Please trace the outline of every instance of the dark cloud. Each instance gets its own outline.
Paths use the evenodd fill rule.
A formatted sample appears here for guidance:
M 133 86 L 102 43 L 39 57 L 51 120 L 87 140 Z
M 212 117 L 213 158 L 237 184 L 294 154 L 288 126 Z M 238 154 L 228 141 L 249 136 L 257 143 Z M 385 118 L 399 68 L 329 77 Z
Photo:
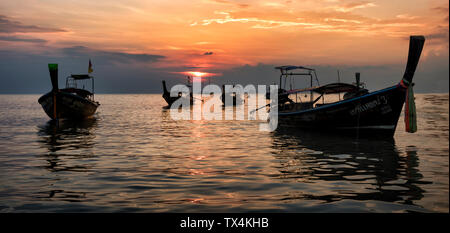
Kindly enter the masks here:
M 440 13 L 447 14 L 448 16 L 449 11 L 449 7 L 447 6 L 439 6 L 437 7 L 433 7 L 432 10 Z
M 445 44 L 448 46 L 449 39 L 449 35 L 448 24 L 446 25 L 438 25 L 434 27 L 432 32 L 428 34 L 425 35 L 426 39 L 430 39 L 428 43 L 433 44 Z
M 166 57 L 161 55 L 147 54 L 136 54 L 121 52 L 116 52 L 97 50 L 93 49 L 83 46 L 72 46 L 74 47 L 64 48 L 62 50 L 65 55 L 76 57 L 83 57 L 100 58 L 105 60 L 118 61 L 127 63 L 134 62 L 155 62 Z
M 213 52 L 206 52 L 202 55 L 213 55 Z
M 66 48 L 55 48 L 47 47 L 43 53 L 29 53 L 22 50 L 12 50 L 5 48 L 0 49 L 0 81 L 3 83 L 0 86 L 0 93 L 30 93 L 41 94 L 47 92 L 51 86 L 47 67 L 48 63 L 59 63 L 59 74 L 60 86 L 63 87 L 66 77 L 71 74 L 85 74 L 88 70 L 88 62 L 90 58 L 92 60 L 94 71 L 92 75 L 96 77 L 96 93 L 157 93 L 162 91 L 161 81 L 166 80 L 168 85 L 172 85 L 176 83 L 185 83 L 183 80 L 179 81 L 180 75 L 171 73 L 165 70 L 152 67 L 152 63 L 164 58 L 164 56 L 151 54 L 135 54 L 123 52 L 116 52 L 93 49 L 85 46 L 75 46 Z
M 207 66 L 180 66 L 179 69 L 183 71 L 183 70 L 190 69 L 206 69 L 209 67 Z
M 448 31 L 440 31 L 442 32 L 438 32 L 426 35 L 425 37 L 428 39 L 448 39 Z
M 447 31 L 448 29 L 449 13 L 449 9 L 448 5 L 442 5 L 444 6 L 439 6 L 431 8 L 431 10 L 439 14 L 443 14 L 444 16 L 443 21 L 447 26 Z
M 436 45 L 447 44 L 448 46 L 449 39 L 449 35 L 448 31 L 440 31 L 442 30 L 438 31 L 437 32 L 425 35 L 426 39 L 429 39 L 429 44 Z
M 40 54 L 12 50 L 0 49 L 0 93 L 32 93 L 41 94 L 50 90 L 51 86 L 47 67 L 47 63 L 59 63 L 59 71 L 60 85 L 64 85 L 64 78 L 71 74 L 80 74 L 87 73 L 89 58 L 92 58 L 96 80 L 96 93 L 162 93 L 161 81 L 166 80 L 169 87 L 178 83 L 186 84 L 185 76 L 177 72 L 185 71 L 188 67 L 182 66 L 167 70 L 155 68 L 149 61 L 156 61 L 164 56 L 147 54 L 143 58 L 134 54 L 94 50 L 83 46 L 78 46 L 61 49 L 48 48 L 46 53 Z M 361 81 L 365 83 L 368 89 L 372 91 L 387 87 L 398 83 L 402 77 L 406 64 L 406 59 L 403 63 L 394 65 L 362 66 L 341 66 L 311 65 L 310 67 L 316 69 L 321 85 L 337 81 L 337 70 L 340 70 L 340 81 L 348 83 L 355 82 L 355 72 L 361 72 Z M 449 92 L 449 62 L 448 53 L 439 54 L 428 51 L 427 56 L 423 56 L 414 77 L 415 91 L 420 93 L 443 92 Z M 204 69 L 203 72 L 221 73 L 221 75 L 212 77 L 211 82 L 219 84 L 240 84 L 244 85 L 251 84 L 263 84 L 267 85 L 279 82 L 279 71 L 275 70 L 275 66 L 284 64 L 260 64 L 256 65 L 245 65 L 225 70 Z M 296 79 L 295 85 L 299 87 L 309 86 L 309 79 Z M 291 64 L 295 65 L 304 65 L 308 67 L 308 64 Z
M 424 35 L 426 39 L 426 44 L 424 45 L 437 45 L 448 44 L 449 40 L 449 34 L 448 27 L 440 26 L 438 25 L 433 28 L 432 32 Z M 402 38 L 404 41 L 408 41 L 410 40 L 410 36 L 406 36 Z
M 130 59 L 125 62 L 118 62 L 117 58 L 112 58 L 102 54 L 91 57 L 86 55 L 74 56 L 68 54 L 61 50 L 48 48 L 46 53 L 39 54 L 22 51 L 2 50 L 0 48 L 0 80 L 2 84 L 0 87 L 0 93 L 27 93 L 42 94 L 47 92 L 51 89 L 51 85 L 49 77 L 48 63 L 59 63 L 59 79 L 60 87 L 63 87 L 65 83 L 65 78 L 71 74 L 86 74 L 88 71 L 88 64 L 89 58 L 92 58 L 94 72 L 91 74 L 96 78 L 95 87 L 96 93 L 157 93 L 162 92 L 161 80 L 166 80 L 168 85 L 172 86 L 177 83 L 185 83 L 183 75 L 171 73 L 165 70 L 154 68 L 150 65 Z M 125 61 L 128 56 L 127 54 L 120 55 L 114 54 L 121 57 L 121 61 Z M 141 59 L 138 55 L 137 59 Z
M 23 33 L 34 32 L 65 32 L 66 30 L 56 28 L 52 28 L 44 27 L 33 25 L 25 25 L 20 22 L 14 21 L 12 21 L 7 17 L 3 15 L 0 15 L 0 32 L 5 33 L 14 33 L 19 32 Z
M 47 42 L 46 40 L 35 38 L 25 38 L 14 36 L 0 36 L 0 41 L 4 41 L 21 42 L 39 43 L 43 43 Z

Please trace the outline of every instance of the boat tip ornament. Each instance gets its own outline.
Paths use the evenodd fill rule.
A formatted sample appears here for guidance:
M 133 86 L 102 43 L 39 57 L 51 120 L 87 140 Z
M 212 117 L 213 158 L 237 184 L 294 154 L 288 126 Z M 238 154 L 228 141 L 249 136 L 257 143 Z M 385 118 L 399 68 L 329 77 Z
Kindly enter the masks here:
M 398 85 L 405 89 L 409 89 L 408 88 L 410 84 L 410 82 L 404 79 L 402 79 Z
M 58 64 L 51 63 L 49 64 L 48 65 L 49 70 L 57 70 L 58 68 Z

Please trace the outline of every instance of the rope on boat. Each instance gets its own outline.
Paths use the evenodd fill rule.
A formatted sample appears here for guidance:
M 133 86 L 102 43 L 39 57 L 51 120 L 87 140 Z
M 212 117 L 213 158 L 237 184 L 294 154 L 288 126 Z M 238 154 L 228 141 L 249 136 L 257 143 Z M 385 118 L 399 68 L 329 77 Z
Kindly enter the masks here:
M 417 117 L 416 112 L 415 99 L 413 89 L 413 85 L 409 85 L 407 91 L 406 96 L 405 115 L 404 120 L 405 118 L 405 128 L 406 132 L 413 133 L 417 131 Z

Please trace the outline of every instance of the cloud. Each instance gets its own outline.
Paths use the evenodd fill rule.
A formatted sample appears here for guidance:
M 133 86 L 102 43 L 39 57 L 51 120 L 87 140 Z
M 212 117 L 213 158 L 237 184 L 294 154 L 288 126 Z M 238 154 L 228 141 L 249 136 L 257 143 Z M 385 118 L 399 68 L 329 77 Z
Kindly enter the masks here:
M 257 29 L 268 29 L 286 28 L 288 27 L 323 32 L 356 33 L 362 33 L 365 35 L 382 35 L 399 38 L 409 35 L 418 28 L 422 29 L 421 34 L 428 32 L 433 31 L 432 27 L 427 27 L 427 22 L 416 16 L 404 15 L 383 19 L 374 18 L 346 11 L 337 11 L 323 8 L 325 9 L 314 11 L 303 11 L 295 13 L 286 13 L 283 11 L 276 11 L 269 16 L 257 11 L 252 12 L 246 11 L 237 11 L 222 13 L 217 17 L 199 20 L 191 24 L 192 27 L 206 26 L 214 24 L 224 24 L 235 23 L 248 24 L 250 28 Z M 368 1 L 363 3 L 350 3 L 346 5 L 349 8 L 360 8 L 363 6 L 370 6 Z
M 213 52 L 206 52 L 202 55 L 213 55 Z
M 44 27 L 33 25 L 25 25 L 20 22 L 14 21 L 12 21 L 7 17 L 3 15 L 0 15 L 0 32 L 5 33 L 14 33 L 18 32 L 23 33 L 38 32 L 42 33 L 57 32 L 65 32 L 67 31 L 63 29 L 55 28 Z
M 240 14 L 238 13 L 235 12 L 226 14 L 221 18 L 204 19 L 198 22 L 194 22 L 189 26 L 206 26 L 215 23 L 219 24 L 236 23 L 252 24 L 251 28 L 260 29 L 271 29 L 285 27 L 300 27 L 304 29 L 330 32 L 358 32 L 377 33 L 377 32 L 394 36 L 404 36 L 403 32 L 409 34 L 411 28 L 423 26 L 423 24 L 414 21 L 410 19 L 398 18 L 379 20 L 355 15 L 348 12 L 301 12 L 306 17 L 291 19 L 287 18 L 283 20 L 273 19 L 265 19 L 257 17 L 246 17 L 244 12 Z M 235 14 L 241 15 L 237 18 Z
M 132 62 L 155 62 L 165 58 L 165 56 L 160 55 L 140 53 L 138 54 L 122 52 L 115 52 L 99 50 L 92 49 L 84 46 L 72 46 L 74 47 L 63 48 L 62 50 L 65 55 L 80 57 L 100 57 L 103 59 L 105 59 L 117 61 L 129 63 Z
M 448 25 L 447 27 L 441 26 L 436 26 L 434 31 L 430 32 L 429 34 L 425 34 L 425 38 L 427 39 L 429 44 L 432 45 L 440 46 L 442 48 L 439 50 L 444 50 L 448 51 L 449 36 Z
M 245 8 L 249 7 L 249 4 L 240 3 L 232 2 L 234 1 L 222 0 L 211 0 L 210 2 L 221 4 L 233 5 L 238 7 L 241 8 Z
M 438 13 L 447 14 L 448 16 L 449 12 L 449 7 L 447 6 L 436 6 L 438 7 L 433 7 L 432 10 L 438 12 Z
M 286 5 L 282 3 L 276 2 L 267 2 L 263 4 L 263 6 L 272 7 L 276 7 L 274 8 L 281 7 L 286 7 Z
M 329 28 L 329 26 L 316 23 L 312 23 L 293 21 L 288 21 L 272 20 L 262 19 L 254 17 L 244 18 L 235 18 L 229 15 L 226 15 L 225 18 L 205 19 L 201 21 L 201 25 L 205 26 L 214 23 L 222 24 L 239 22 L 240 23 L 258 23 L 251 28 L 265 29 L 270 28 L 274 28 L 292 26 L 302 26 L 308 28 Z M 196 26 L 199 24 L 196 22 L 190 25 L 192 26 Z
M 32 53 L 28 51 L 7 49 L 3 47 L 0 50 L 0 79 L 2 83 L 0 86 L 0 93 L 29 93 L 42 94 L 48 92 L 51 88 L 48 70 L 48 63 L 59 63 L 59 79 L 60 87 L 64 87 L 64 83 L 66 77 L 71 74 L 82 74 L 87 73 L 89 58 L 92 58 L 95 80 L 95 89 L 96 93 L 160 93 L 162 89 L 161 80 L 166 80 L 169 86 L 180 82 L 181 75 L 171 74 L 164 69 L 160 69 L 142 62 L 133 62 L 133 59 L 143 59 L 140 56 L 136 57 L 126 53 L 113 53 L 113 57 L 106 51 L 100 51 L 90 50 L 84 47 L 60 49 L 52 48 L 47 48 L 45 52 L 41 53 Z
M 204 45 L 213 44 L 213 42 L 203 41 L 199 42 L 194 43 L 197 45 Z
M 74 51 L 84 50 L 86 47 L 79 48 L 72 48 L 70 54 L 32 54 L 25 52 L 0 50 L 0 78 L 3 85 L 0 85 L 0 93 L 44 93 L 50 90 L 51 86 L 48 74 L 47 63 L 55 62 L 60 64 L 59 74 L 61 86 L 65 77 L 72 73 L 87 73 L 88 57 L 72 56 Z M 148 66 L 133 64 L 124 66 L 109 62 L 111 58 L 100 54 L 92 60 L 94 67 L 94 75 L 96 79 L 96 93 L 161 93 L 161 80 L 166 80 L 169 87 L 177 83 L 185 83 L 184 77 L 177 72 L 201 68 L 184 66 L 172 69 L 172 74 L 165 69 L 149 68 Z M 362 81 L 372 91 L 394 85 L 401 79 L 404 71 L 406 60 L 398 64 L 371 66 L 364 65 L 360 66 L 340 66 L 297 64 L 316 69 L 321 85 L 337 81 L 337 69 L 340 70 L 341 81 L 347 83 L 354 82 L 354 72 L 360 72 Z M 438 54 L 432 53 L 429 57 L 422 57 L 414 78 L 416 92 L 448 92 L 449 78 L 448 54 Z M 213 82 L 220 84 L 240 84 L 244 85 L 251 84 L 268 84 L 278 83 L 279 73 L 274 67 L 282 64 L 264 64 L 260 63 L 256 65 L 244 65 L 222 70 L 207 70 L 207 72 L 220 73 L 221 75 L 212 79 Z M 303 84 L 299 79 L 294 85 L 309 86 L 308 79 Z
M 361 1 L 363 2 L 352 2 L 334 7 L 333 6 L 334 10 L 342 12 L 349 12 L 353 11 L 357 9 L 361 9 L 371 7 L 373 7 L 377 5 L 371 2 Z
M 334 22 L 349 23 L 361 24 L 361 21 L 357 20 L 344 19 L 338 18 L 325 18 L 324 21 L 329 22 Z
M 428 39 L 441 39 L 448 40 L 449 36 L 449 35 L 448 31 L 444 30 L 439 31 L 441 32 L 430 33 L 432 34 L 427 34 L 425 37 Z
M 40 43 L 44 43 L 47 42 L 47 41 L 43 39 L 33 38 L 26 38 L 14 36 L 0 36 L 0 41 L 20 42 Z
M 449 16 L 449 6 L 447 5 L 442 5 L 444 6 L 439 6 L 431 8 L 431 10 L 439 14 L 440 14 L 444 15 L 443 22 L 446 23 L 446 24 L 448 28 Z
M 429 41 L 430 44 L 437 45 L 441 47 L 441 50 L 446 50 L 448 53 L 449 31 L 449 24 L 448 20 L 449 18 L 448 5 L 444 5 L 446 6 L 440 6 L 431 8 L 432 11 L 439 16 L 444 16 L 444 20 L 439 23 L 436 23 L 433 25 L 429 27 L 428 33 L 425 34 L 425 37 L 430 40 Z
M 396 18 L 410 20 L 416 19 L 419 17 L 415 16 L 412 16 L 408 14 L 399 14 L 401 15 L 397 15 Z

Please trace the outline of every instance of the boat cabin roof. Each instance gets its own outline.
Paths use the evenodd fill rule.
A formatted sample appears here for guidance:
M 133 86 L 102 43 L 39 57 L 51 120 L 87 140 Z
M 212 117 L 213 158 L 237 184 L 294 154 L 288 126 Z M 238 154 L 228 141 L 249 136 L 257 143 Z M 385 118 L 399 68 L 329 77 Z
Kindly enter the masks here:
M 274 68 L 277 69 L 281 71 L 286 71 L 298 69 L 303 69 L 305 70 L 314 71 L 314 69 L 305 67 L 303 66 L 297 66 L 288 65 L 284 66 L 279 66 Z
M 76 80 L 90 79 L 93 78 L 93 77 L 87 74 L 72 74 L 70 77 Z

